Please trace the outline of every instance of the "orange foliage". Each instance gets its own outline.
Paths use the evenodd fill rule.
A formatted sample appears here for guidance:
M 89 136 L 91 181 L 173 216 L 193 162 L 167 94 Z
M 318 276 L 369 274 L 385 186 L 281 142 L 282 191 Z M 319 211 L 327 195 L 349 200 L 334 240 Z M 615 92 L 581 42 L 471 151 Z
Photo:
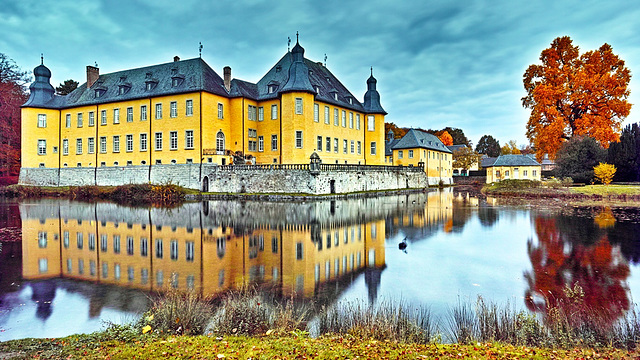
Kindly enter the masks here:
M 446 131 L 441 132 L 443 133 L 438 134 L 438 138 L 442 141 L 445 146 L 449 146 L 453 145 L 453 139 L 451 135 Z
M 613 247 L 608 240 L 606 233 L 594 244 L 587 244 L 569 241 L 560 233 L 554 218 L 538 217 L 535 221 L 535 229 L 539 240 L 536 247 L 530 239 L 528 246 L 533 272 L 524 274 L 530 286 L 525 295 L 525 303 L 530 310 L 543 313 L 546 319 L 551 308 L 558 308 L 568 314 L 575 314 L 579 317 L 569 319 L 579 321 L 580 316 L 587 316 L 598 320 L 600 324 L 610 326 L 630 308 L 630 301 L 628 297 L 625 282 L 630 273 L 629 265 Z M 581 288 L 580 296 L 575 296 L 571 289 Z
M 605 149 L 610 142 L 618 141 L 622 123 L 629 114 L 631 105 L 627 100 L 629 93 L 628 86 L 631 75 L 624 62 L 613 53 L 611 46 L 605 43 L 598 49 L 580 55 L 578 47 L 573 45 L 571 39 L 567 36 L 556 38 L 548 49 L 543 50 L 540 57 L 542 65 L 530 65 L 525 72 L 523 82 L 528 95 L 522 98 L 524 107 L 532 110 L 527 126 L 527 136 L 536 150 L 539 160 L 546 152 L 553 159 L 564 141 L 576 136 L 588 136 L 596 139 Z

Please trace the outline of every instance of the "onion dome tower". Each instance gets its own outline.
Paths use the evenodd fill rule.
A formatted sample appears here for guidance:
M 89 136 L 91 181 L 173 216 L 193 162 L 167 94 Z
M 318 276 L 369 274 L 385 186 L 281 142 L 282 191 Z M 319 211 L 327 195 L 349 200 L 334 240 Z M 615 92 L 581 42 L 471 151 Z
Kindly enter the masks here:
M 296 34 L 297 39 L 296 44 L 291 51 L 292 63 L 289 69 L 289 77 L 287 82 L 282 89 L 282 92 L 297 91 L 303 91 L 312 93 L 316 93 L 309 79 L 309 70 L 304 61 L 304 48 L 299 43 L 298 38 L 298 34 Z
M 30 85 L 30 95 L 28 101 L 22 106 L 42 106 L 49 102 L 53 98 L 55 91 L 52 85 L 50 84 L 51 72 L 43 63 L 43 59 L 41 56 L 41 64 L 35 68 L 33 72 L 36 80 Z
M 373 75 L 373 71 L 371 68 L 371 75 L 367 81 L 367 85 L 368 89 L 364 96 L 364 103 L 363 105 L 366 113 L 373 114 L 381 114 L 386 115 L 387 113 L 382 107 L 380 103 L 380 95 L 376 89 L 377 81 Z

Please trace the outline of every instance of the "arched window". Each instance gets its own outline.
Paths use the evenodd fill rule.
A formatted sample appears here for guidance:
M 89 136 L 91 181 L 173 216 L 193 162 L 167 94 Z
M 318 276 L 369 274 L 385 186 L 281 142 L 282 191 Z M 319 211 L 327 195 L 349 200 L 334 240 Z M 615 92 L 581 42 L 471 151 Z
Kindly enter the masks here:
M 217 133 L 216 140 L 216 146 L 217 154 L 220 155 L 224 155 L 225 147 L 225 137 L 222 131 L 220 131 Z

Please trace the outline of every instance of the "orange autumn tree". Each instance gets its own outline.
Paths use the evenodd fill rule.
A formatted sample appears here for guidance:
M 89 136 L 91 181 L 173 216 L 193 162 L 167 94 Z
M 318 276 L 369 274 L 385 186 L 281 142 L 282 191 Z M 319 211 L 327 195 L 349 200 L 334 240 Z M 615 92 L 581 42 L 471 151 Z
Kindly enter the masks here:
M 453 139 L 451 135 L 446 131 L 442 131 L 442 132 L 438 134 L 438 138 L 442 141 L 445 146 L 448 146 L 453 145 Z
M 599 48 L 580 55 L 578 46 L 573 45 L 572 40 L 567 36 L 555 38 L 548 49 L 543 50 L 540 57 L 541 65 L 530 65 L 524 74 L 523 81 L 527 94 L 522 100 L 523 106 L 531 110 L 526 135 L 536 150 L 536 154 L 539 160 L 547 153 L 553 159 L 563 142 L 575 136 L 587 136 L 595 139 L 606 149 L 610 142 L 615 142 L 619 140 L 621 125 L 630 112 L 631 105 L 627 100 L 629 96 L 628 85 L 632 74 L 625 66 L 625 62 L 612 52 L 611 46 L 606 43 Z

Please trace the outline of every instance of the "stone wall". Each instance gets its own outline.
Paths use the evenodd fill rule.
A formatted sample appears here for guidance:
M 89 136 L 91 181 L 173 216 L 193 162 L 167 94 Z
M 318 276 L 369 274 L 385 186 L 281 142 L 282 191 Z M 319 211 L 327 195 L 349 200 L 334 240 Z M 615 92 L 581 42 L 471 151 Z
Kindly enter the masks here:
M 19 176 L 19 184 L 41 186 L 58 186 L 59 182 L 59 176 L 58 169 L 54 168 L 21 168 Z

